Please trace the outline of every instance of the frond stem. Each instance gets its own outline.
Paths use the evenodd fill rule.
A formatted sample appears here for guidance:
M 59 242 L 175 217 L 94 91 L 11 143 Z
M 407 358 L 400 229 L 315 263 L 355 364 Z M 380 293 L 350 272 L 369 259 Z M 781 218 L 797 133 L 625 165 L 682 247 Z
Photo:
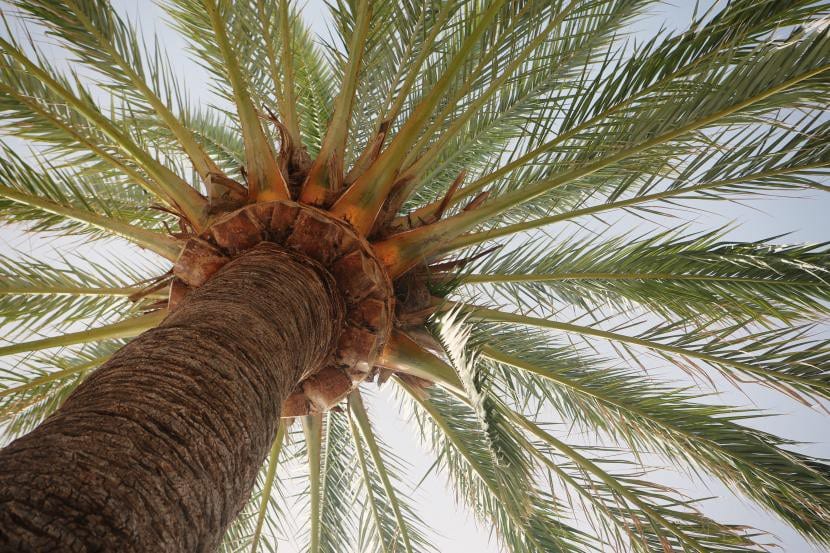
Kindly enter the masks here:
M 303 430 L 306 438 L 309 472 L 310 502 L 310 538 L 309 553 L 320 553 L 321 517 L 321 478 L 322 434 L 322 415 L 308 415 L 303 417 Z
M 116 128 L 114 124 L 92 105 L 81 100 L 74 94 L 63 86 L 43 69 L 34 63 L 14 46 L 0 37 L 0 48 L 15 60 L 53 92 L 60 97 L 71 107 L 100 129 L 104 134 L 135 159 L 137 163 L 145 169 L 156 182 L 150 191 L 181 210 L 197 231 L 203 230 L 207 206 L 205 198 L 171 170 L 163 165 Z
M 133 337 L 158 325 L 167 315 L 166 309 L 157 311 L 108 325 L 72 333 L 0 347 L 0 357 L 10 355 L 97 341 Z
M 446 302 L 447 307 L 458 306 L 465 312 L 470 314 L 471 318 L 493 322 L 510 323 L 562 331 L 567 333 L 603 339 L 608 341 L 633 345 L 646 348 L 655 351 L 703 361 L 718 366 L 727 366 L 756 376 L 765 381 L 781 381 L 813 389 L 820 389 L 825 397 L 830 397 L 830 390 L 816 381 L 787 373 L 775 371 L 751 364 L 684 348 L 591 327 L 510 313 L 472 305 L 460 304 L 453 302 Z
M 278 423 L 277 433 L 272 445 L 269 455 L 269 461 L 265 480 L 261 494 L 259 510 L 255 530 L 251 544 L 251 553 L 256 553 L 259 543 L 273 486 L 275 482 L 276 471 L 279 463 L 279 457 L 285 436 L 286 426 L 282 419 Z
M 38 209 L 90 225 L 126 239 L 167 259 L 173 261 L 177 258 L 181 248 L 178 242 L 170 236 L 139 227 L 85 210 L 65 206 L 54 201 L 20 192 L 12 188 L 0 185 L 0 196 Z
M 47 374 L 29 381 L 19 386 L 4 389 L 0 390 L 0 398 L 28 391 L 44 384 L 75 374 L 85 372 L 102 364 L 109 359 L 112 355 L 106 355 L 91 360 L 68 368 Z
M 226 26 L 216 0 L 203 0 L 203 4 L 208 14 L 218 47 L 225 63 L 242 129 L 245 151 L 249 190 L 249 197 L 262 201 L 287 200 L 290 196 L 287 184 L 278 164 L 274 153 L 260 123 L 259 116 L 249 92 L 239 61 L 228 38 Z
M 443 251 L 447 252 L 459 249 L 488 240 L 509 235 L 527 230 L 598 213 L 666 199 L 686 194 L 749 182 L 770 177 L 780 176 L 808 170 L 822 168 L 830 166 L 830 161 L 755 173 L 736 178 L 709 182 L 686 187 L 679 187 L 662 192 L 639 196 L 628 199 L 570 211 L 551 216 L 536 219 L 461 236 L 450 242 Z

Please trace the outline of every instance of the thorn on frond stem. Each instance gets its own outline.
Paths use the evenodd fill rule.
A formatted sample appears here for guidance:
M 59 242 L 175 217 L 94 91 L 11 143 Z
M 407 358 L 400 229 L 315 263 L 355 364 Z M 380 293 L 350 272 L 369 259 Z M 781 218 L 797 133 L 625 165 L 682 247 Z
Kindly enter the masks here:
M 433 216 L 436 221 L 441 218 L 448 207 L 452 198 L 466 177 L 467 173 L 467 169 L 463 169 L 452 183 L 447 191 Z
M 210 194 L 212 200 L 217 198 L 223 201 L 244 201 L 248 196 L 248 191 L 244 186 L 233 179 L 218 173 L 211 172 L 207 176 L 205 183 L 209 191 L 214 187 L 218 187 L 224 189 L 225 193 Z
M 458 268 L 462 268 L 467 265 L 491 253 L 504 247 L 504 244 L 498 244 L 487 249 L 475 255 L 460 259 L 436 264 L 428 266 L 427 269 L 431 272 L 447 272 Z
M 344 178 L 344 185 L 349 186 L 357 180 L 374 162 L 378 157 L 384 144 L 390 123 L 389 121 L 383 121 L 379 126 L 377 133 L 372 141 L 358 159 L 352 168 Z
M 166 220 L 161 222 L 169 235 L 177 239 L 186 239 L 195 234 L 196 232 L 195 228 L 183 214 L 175 209 L 158 204 L 152 204 L 148 207 L 177 217 L 177 221 L 179 228 L 179 232 L 172 230 Z
M 470 202 L 464 207 L 462 211 L 470 211 L 476 209 L 482 205 L 488 198 L 490 194 L 490 191 L 484 191 L 479 194 Z
M 165 273 L 151 280 L 149 285 L 134 293 L 128 296 L 128 300 L 134 303 L 159 290 L 166 287 L 168 283 L 173 277 L 172 270 L 170 270 Z

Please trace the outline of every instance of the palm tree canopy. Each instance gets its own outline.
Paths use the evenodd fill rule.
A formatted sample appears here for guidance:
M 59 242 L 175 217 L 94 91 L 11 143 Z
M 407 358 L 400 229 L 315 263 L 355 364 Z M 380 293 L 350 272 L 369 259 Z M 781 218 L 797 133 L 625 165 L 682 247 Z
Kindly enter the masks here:
M 371 375 L 400 407 L 457 496 L 510 552 L 630 551 L 759 551 L 774 538 L 747 527 L 717 522 L 705 514 L 705 504 L 651 481 L 643 458 L 717 479 L 783 520 L 816 545 L 830 546 L 830 469 L 826 461 L 801 453 L 797 443 L 759 429 L 764 410 L 724 404 L 712 393 L 719 387 L 758 384 L 818 410 L 830 406 L 830 342 L 821 335 L 830 310 L 830 250 L 826 244 L 790 244 L 781 236 L 737 243 L 722 229 L 693 232 L 687 222 L 711 203 L 829 190 L 830 5 L 824 0 L 730 0 L 696 14 L 686 29 L 635 42 L 625 32 L 654 6 L 653 0 L 339 0 L 330 2 L 332 37 L 323 42 L 304 25 L 300 4 L 286 0 L 159 0 L 211 82 L 212 102 L 192 102 L 160 44 L 101 0 L 10 0 L 0 40 L 0 222 L 39 236 L 76 237 L 95 244 L 95 258 L 74 251 L 73 240 L 57 240 L 61 261 L 49 263 L 22 251 L 0 256 L 0 356 L 0 425 L 7 440 L 28 432 L 53 411 L 81 380 L 131 338 L 158 324 L 167 311 L 172 266 L 188 239 L 210 228 L 217 217 L 246 203 L 297 200 L 344 218 L 368 241 L 394 281 L 398 304 L 394 329 Z M 252 496 L 225 538 L 225 551 L 275 549 L 279 537 L 291 532 L 290 514 L 299 501 L 310 551 L 408 552 L 436 550 L 411 498 L 405 462 L 383 441 L 360 394 L 363 387 L 353 390 L 341 408 L 282 423 Z M 68 63 L 56 63 L 40 49 L 40 36 L 66 50 Z M 107 253 L 126 240 L 148 253 L 114 260 Z M 308 481 L 291 484 L 283 466 L 299 462 Z M 636 231 L 616 223 L 623 214 L 651 223 Z M 649 369 L 674 366 L 671 379 Z

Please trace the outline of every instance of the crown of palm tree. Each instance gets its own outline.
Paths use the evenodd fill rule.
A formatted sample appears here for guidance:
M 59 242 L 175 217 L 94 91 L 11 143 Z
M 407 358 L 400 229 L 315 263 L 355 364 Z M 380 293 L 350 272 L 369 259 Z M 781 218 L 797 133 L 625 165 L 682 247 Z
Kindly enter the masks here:
M 830 252 L 825 244 L 783 245 L 776 238 L 747 243 L 727 241 L 723 230 L 693 235 L 684 227 L 638 235 L 612 227 L 592 235 L 562 233 L 563 224 L 633 213 L 646 219 L 677 215 L 676 206 L 699 211 L 702 200 L 732 200 L 811 189 L 824 189 L 830 160 L 828 4 L 822 0 L 737 0 L 697 16 L 687 31 L 636 44 L 625 40 L 625 27 L 654 3 L 649 0 L 449 0 L 441 2 L 332 1 L 333 41 L 321 48 L 301 20 L 298 6 L 285 0 L 162 0 L 170 17 L 211 77 L 217 106 L 191 104 L 160 47 L 142 36 L 103 0 L 13 0 L 32 30 L 49 34 L 79 65 L 59 71 L 31 40 L 20 42 L 8 26 L 0 41 L 0 110 L 4 134 L 36 144 L 30 157 L 5 144 L 0 153 L 0 220 L 34 232 L 96 240 L 123 238 L 159 256 L 160 263 L 103 263 L 68 253 L 56 264 L 18 253 L 0 258 L 0 311 L 7 340 L 0 355 L 17 354 L 0 375 L 0 420 L 7 438 L 27 432 L 53 411 L 81 380 L 128 340 L 162 321 L 168 309 L 169 266 L 188 240 L 245 203 L 296 200 L 347 220 L 369 243 L 395 283 L 399 304 L 393 334 L 376 361 L 373 379 L 390 387 L 457 494 L 512 552 L 624 549 L 635 551 L 757 551 L 767 538 L 745 527 L 716 523 L 682 494 L 649 481 L 639 460 L 642 454 L 716 478 L 775 514 L 815 543 L 830 545 L 830 472 L 825 461 L 799 453 L 790 441 L 744 424 L 766 413 L 717 403 L 700 391 L 646 373 L 656 359 L 715 382 L 758 383 L 818 408 L 830 398 L 830 344 L 816 336 L 812 325 L 828 315 Z M 303 417 L 303 426 L 282 424 L 253 495 L 222 545 L 230 551 L 272 546 L 289 513 L 280 464 L 293 458 L 308 459 L 309 551 L 411 552 L 431 549 L 429 535 L 407 499 L 401 462 L 376 433 L 357 389 L 343 408 Z M 549 426 L 559 421 L 602 439 L 603 446 L 590 447 Z M 61 355 L 37 353 L 61 346 Z

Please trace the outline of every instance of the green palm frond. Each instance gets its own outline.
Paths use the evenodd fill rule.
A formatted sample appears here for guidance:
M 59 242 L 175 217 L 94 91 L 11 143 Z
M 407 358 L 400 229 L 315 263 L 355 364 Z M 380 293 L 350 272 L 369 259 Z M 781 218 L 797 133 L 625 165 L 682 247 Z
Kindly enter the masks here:
M 503 329 L 495 327 L 478 330 L 489 338 L 489 345 L 482 349 L 482 363 L 494 374 L 507 395 L 520 405 L 542 402 L 553 407 L 561 420 L 571 422 L 590 432 L 603 433 L 637 451 L 657 452 L 676 466 L 692 468 L 716 476 L 779 515 L 806 533 L 819 537 L 828 534 L 821 521 L 830 520 L 830 469 L 824 460 L 800 454 L 791 450 L 795 443 L 744 425 L 745 422 L 759 421 L 766 415 L 757 411 L 699 402 L 707 397 L 689 390 L 673 388 L 655 379 L 641 379 L 637 370 L 610 366 L 610 360 L 599 359 L 585 352 L 576 353 L 572 347 L 557 342 L 543 332 L 528 332 L 508 327 Z M 816 520 L 815 513 L 825 513 Z
M 604 460 L 587 458 L 575 448 L 554 437 L 536 423 L 509 409 L 498 397 L 505 395 L 505 390 L 495 389 L 484 393 L 465 383 L 467 391 L 465 401 L 469 402 L 475 411 L 488 413 L 484 421 L 511 423 L 543 441 L 544 446 L 541 450 L 525 440 L 517 440 L 501 451 L 529 453 L 538 459 L 562 480 L 573 485 L 575 480 L 584 479 L 577 487 L 578 492 L 588 496 L 597 505 L 606 504 L 599 510 L 607 514 L 618 531 L 613 539 L 624 542 L 619 531 L 624 530 L 631 547 L 648 551 L 660 544 L 670 543 L 684 550 L 699 551 L 722 550 L 724 545 L 734 548 L 729 550 L 759 550 L 752 541 L 732 528 L 719 525 L 696 511 L 691 502 L 671 497 L 657 487 L 641 479 L 642 474 L 613 476 L 601 466 Z M 474 329 L 462 321 L 457 321 L 457 312 L 451 312 L 441 320 L 443 342 L 451 358 L 461 353 L 452 351 L 465 344 Z M 463 376 L 476 365 L 468 362 L 461 366 L 454 358 L 454 365 L 461 369 L 461 382 L 470 381 L 470 375 Z M 483 356 L 492 358 L 497 356 L 492 347 L 483 344 L 480 351 Z M 477 374 L 494 374 L 486 365 L 478 364 Z M 490 332 L 481 334 L 481 338 L 491 341 L 494 335 Z M 511 474 L 516 472 L 515 464 L 503 468 Z M 556 455 L 564 456 L 566 461 L 554 460 Z M 620 460 L 610 460 L 610 465 L 619 464 Z
M 727 130 L 719 135 L 717 150 L 705 149 L 682 156 L 664 171 L 643 177 L 639 174 L 621 179 L 610 179 L 617 186 L 601 188 L 592 183 L 587 186 L 567 187 L 542 204 L 543 211 L 514 212 L 512 219 L 519 221 L 460 237 L 451 243 L 447 249 L 455 249 L 557 223 L 591 217 L 601 223 L 606 222 L 608 215 L 630 212 L 640 217 L 655 215 L 672 215 L 672 208 L 686 205 L 691 200 L 731 200 L 764 195 L 787 194 L 802 190 L 823 190 L 830 158 L 827 123 L 822 121 L 820 115 L 810 115 L 784 125 L 772 125 L 764 129 L 749 127 L 737 132 Z
M 85 172 L 96 173 L 136 184 L 149 191 L 155 191 L 155 186 L 151 178 L 117 148 L 117 144 L 94 123 L 88 120 L 81 111 L 68 102 L 58 93 L 12 58 L 4 57 L 0 66 L 0 109 L 4 115 L 3 129 L 8 134 L 46 145 L 55 165 L 70 164 L 84 167 Z M 72 85 L 52 68 L 40 55 L 37 62 L 45 68 L 64 90 L 69 90 Z M 89 98 L 89 92 L 76 82 L 77 88 L 83 97 Z
M 311 415 L 304 418 L 303 423 L 309 467 L 309 480 L 310 520 L 307 550 L 311 553 L 333 553 L 346 549 L 351 541 L 355 514 L 350 507 L 354 493 L 353 482 L 358 470 L 356 457 L 350 434 L 348 418 L 345 413 L 332 411 L 324 415 Z
M 753 537 L 745 527 L 721 525 L 701 514 L 695 501 L 671 496 L 659 486 L 644 479 L 646 474 L 636 468 L 631 472 L 614 474 L 604 466 L 618 467 L 620 460 L 589 456 L 594 448 L 576 448 L 556 438 L 531 421 L 517 415 L 516 421 L 541 440 L 543 445 L 552 449 L 549 453 L 553 459 L 548 465 L 560 479 L 576 489 L 592 503 L 592 513 L 611 519 L 618 529 L 612 538 L 639 551 L 695 551 L 700 553 L 719 551 L 763 551 L 763 546 L 753 541 Z
M 333 71 L 325 62 L 322 54 L 317 47 L 310 31 L 304 26 L 299 15 L 295 14 L 292 18 L 292 57 L 296 68 L 294 77 L 296 100 L 296 107 L 301 124 L 300 132 L 303 144 L 307 147 L 309 154 L 316 155 L 321 146 L 327 122 L 331 116 L 334 94 L 331 75 Z
M 134 302 L 129 298 L 143 291 L 142 279 L 139 274 L 129 272 L 129 267 L 124 268 L 123 274 L 118 274 L 108 267 L 79 258 L 64 259 L 62 264 L 48 263 L 18 254 L 14 257 L 0 256 L 0 313 L 4 335 L 7 340 L 24 333 L 31 334 L 38 333 L 46 327 L 64 326 L 80 321 L 93 322 L 101 318 L 122 317 L 141 309 L 148 303 L 160 299 L 146 296 L 140 301 Z
M 159 310 L 111 323 L 93 327 L 87 330 L 82 330 L 74 332 L 69 332 L 56 336 L 47 337 L 28 341 L 19 341 L 15 343 L 0 346 L 0 357 L 13 355 L 26 354 L 37 351 L 115 339 L 130 338 L 138 335 L 147 330 L 156 326 L 162 321 L 166 314 L 166 310 Z
M 275 514 L 281 514 L 280 506 L 274 502 L 274 490 L 280 487 L 276 474 L 280 459 L 280 455 L 285 437 L 285 424 L 281 422 L 267 460 L 267 467 L 260 494 L 260 502 L 258 510 L 256 526 L 251 541 L 251 552 L 256 553 L 266 521 L 273 533 Z
M 400 488 L 403 483 L 401 476 L 404 472 L 403 460 L 397 457 L 380 439 L 372 428 L 367 409 L 359 392 L 353 392 L 349 398 L 350 427 L 360 465 L 366 499 L 358 540 L 359 551 L 367 551 L 412 553 L 416 551 L 433 550 L 420 527 L 422 523 Z
M 477 69 L 497 78 L 468 79 L 462 90 L 464 100 L 458 102 L 453 111 L 451 103 L 436 119 L 419 144 L 429 147 L 408 170 L 420 174 L 427 170 L 425 181 L 429 182 L 442 170 L 447 170 L 445 161 L 441 159 L 451 153 L 456 156 L 468 148 L 472 150 L 468 155 L 484 156 L 474 167 L 486 160 L 492 161 L 496 147 L 485 148 L 480 142 L 489 138 L 503 144 L 512 139 L 519 143 L 511 145 L 510 151 L 522 150 L 525 144 L 536 144 L 549 129 L 550 122 L 566 103 L 574 98 L 586 66 L 613 39 L 613 34 L 647 6 L 649 2 L 626 0 L 600 2 L 525 6 L 526 21 L 511 21 L 502 38 L 508 43 L 491 49 Z M 450 179 L 466 166 L 457 166 L 450 173 Z M 456 142 L 451 149 L 445 147 L 451 140 Z M 409 158 L 414 160 L 415 152 Z
M 512 478 L 495 460 L 496 456 L 491 447 L 491 438 L 481 426 L 477 415 L 465 404 L 440 390 L 430 389 L 425 397 L 400 380 L 399 384 L 410 398 L 406 403 L 411 407 L 423 440 L 434 452 L 439 468 L 446 472 L 455 490 L 457 500 L 465 502 L 484 524 L 491 525 L 501 543 L 512 551 L 582 551 L 591 542 L 584 533 L 564 523 L 561 517 L 562 507 L 556 498 L 533 486 L 521 488 L 521 497 L 517 497 L 518 490 L 503 487 L 505 478 Z
M 188 41 L 191 51 L 196 57 L 200 65 L 211 74 L 214 90 L 219 96 L 230 102 L 233 102 L 233 91 L 228 80 L 228 69 L 215 36 L 209 14 L 202 0 L 166 0 L 160 4 L 168 15 L 172 26 Z M 231 34 L 242 39 L 234 48 L 240 65 L 246 68 L 246 74 L 251 75 L 250 69 L 253 65 L 252 41 L 244 41 L 243 29 L 246 23 L 252 23 L 253 12 L 248 10 L 248 2 L 240 2 L 235 6 L 222 5 L 222 7 L 231 9 L 236 8 L 226 20 L 226 24 L 232 29 Z M 252 94 L 259 96 L 258 88 Z M 255 83 L 259 81 L 249 79 Z
M 196 138 L 223 173 L 237 180 L 243 180 L 240 170 L 244 165 L 244 146 L 240 136 L 237 123 L 227 113 L 217 110 L 191 108 L 182 113 L 183 124 Z M 142 118 L 138 116 L 137 121 L 141 126 L 142 133 L 161 151 L 172 158 L 176 155 L 178 148 L 175 136 L 165 127 L 153 118 Z
M 42 54 L 36 51 L 34 60 L 11 38 L 0 38 L 0 66 L 4 73 L 10 73 L 13 77 L 12 83 L 23 83 L 27 81 L 26 75 L 39 81 L 42 88 L 59 99 L 59 103 L 65 104 L 111 141 L 119 149 L 149 175 L 152 181 L 144 179 L 140 182 L 152 193 L 179 209 L 197 225 L 203 223 L 205 203 L 204 198 L 177 175 L 136 142 L 129 132 L 121 128 L 117 122 L 104 114 L 99 106 L 94 102 L 90 93 L 83 88 L 77 75 L 73 73 L 73 82 L 56 72 L 46 61 Z M 23 94 L 21 90 L 13 88 L 9 96 L 14 97 Z
M 3 143 L 0 147 L 0 205 L 3 209 L 0 219 L 2 223 L 23 223 L 32 230 L 68 234 L 82 234 L 88 238 L 121 237 L 171 260 L 176 258 L 180 249 L 177 241 L 158 229 L 166 220 L 162 212 L 142 206 L 147 200 L 142 193 L 121 183 L 91 175 L 86 175 L 59 170 L 39 160 L 37 166 L 30 165 Z
M 609 308 L 623 313 L 636 304 L 667 318 L 682 318 L 703 323 L 720 321 L 726 323 L 807 320 L 827 314 L 830 289 L 830 259 L 825 245 L 781 245 L 768 241 L 753 243 L 736 243 L 721 240 L 723 233 L 718 231 L 687 238 L 679 229 L 640 237 L 628 235 L 612 238 L 603 235 L 584 238 L 562 239 L 553 250 L 546 242 L 491 257 L 468 275 L 459 278 L 460 283 L 492 290 L 493 301 L 507 300 L 520 305 L 527 297 L 544 305 L 566 303 L 588 310 Z
M 684 321 L 657 325 L 637 333 L 608 330 L 595 326 L 520 315 L 504 311 L 470 306 L 469 311 L 473 318 L 493 322 L 509 323 L 553 330 L 591 340 L 599 340 L 617 344 L 627 348 L 641 348 L 689 370 L 707 374 L 696 362 L 738 382 L 745 382 L 744 378 L 769 386 L 805 403 L 830 399 L 830 375 L 828 363 L 830 359 L 830 341 L 809 336 L 810 326 L 799 326 L 746 333 L 745 324 L 740 324 L 720 329 L 698 329 L 690 332 Z
M 539 205 L 551 191 L 578 184 L 585 179 L 619 179 L 621 174 L 641 175 L 646 167 L 652 173 L 663 164 L 668 177 L 673 177 L 673 164 L 667 163 L 679 154 L 703 147 L 711 148 L 710 138 L 700 134 L 727 126 L 754 124 L 761 116 L 783 108 L 822 109 L 815 99 L 822 97 L 827 86 L 827 50 L 826 30 L 805 31 L 798 29 L 775 44 L 761 43 L 749 49 L 749 53 L 709 61 L 704 72 L 695 75 L 691 89 L 686 96 L 670 95 L 662 101 L 647 96 L 635 103 L 626 104 L 626 109 L 607 120 L 603 118 L 589 125 L 559 128 L 554 143 L 539 148 L 542 153 L 559 145 L 543 162 L 553 169 L 548 177 L 533 181 L 509 181 L 492 189 L 500 195 L 480 209 L 459 216 L 457 221 L 447 220 L 461 230 L 523 205 Z M 453 197 L 453 202 L 459 202 L 481 189 L 506 171 L 522 167 L 539 154 L 535 152 L 519 158 L 484 178 L 470 184 Z M 644 79 L 629 77 L 637 83 Z M 639 70 L 648 64 L 634 66 Z M 624 190 L 617 186 L 617 195 Z
M 95 68 L 107 81 L 107 85 L 117 94 L 124 94 L 128 97 L 131 111 L 156 115 L 176 138 L 179 144 L 190 159 L 197 173 L 205 180 L 212 173 L 218 173 L 219 169 L 172 110 L 171 106 L 176 103 L 181 111 L 180 88 L 170 73 L 164 69 L 165 60 L 159 58 L 159 48 L 157 44 L 154 58 L 144 52 L 135 30 L 121 19 L 109 4 L 87 0 L 72 0 L 59 4 L 46 0 L 19 0 L 14 4 L 28 12 L 47 27 L 48 33 L 59 38 L 87 67 Z
M 525 63 L 519 71 L 491 92 L 492 98 L 485 102 L 472 94 L 477 100 L 461 105 L 463 112 L 468 120 L 464 126 L 453 121 L 453 129 L 444 129 L 438 134 L 452 146 L 441 148 L 439 142 L 430 146 L 430 152 L 419 158 L 418 163 L 423 165 L 428 158 L 434 160 L 423 173 L 423 185 L 416 190 L 421 201 L 432 201 L 463 170 L 478 176 L 486 176 L 502 155 L 515 156 L 519 153 L 534 148 L 545 141 L 551 122 L 566 103 L 578 97 L 578 92 L 585 87 L 586 70 L 595 56 L 604 56 L 603 47 L 613 41 L 614 34 L 649 3 L 608 1 L 603 3 L 574 4 L 571 9 L 578 10 L 552 29 L 553 36 L 547 38 L 528 59 L 517 58 L 514 62 Z
M 285 425 L 281 423 L 267 459 L 260 472 L 249 500 L 225 535 L 220 550 L 224 553 L 248 552 L 253 553 L 267 549 L 268 538 L 272 539 L 276 536 L 283 537 L 285 533 L 279 519 L 285 514 L 284 482 L 277 476 L 277 469 L 283 459 L 281 455 L 286 436 Z

